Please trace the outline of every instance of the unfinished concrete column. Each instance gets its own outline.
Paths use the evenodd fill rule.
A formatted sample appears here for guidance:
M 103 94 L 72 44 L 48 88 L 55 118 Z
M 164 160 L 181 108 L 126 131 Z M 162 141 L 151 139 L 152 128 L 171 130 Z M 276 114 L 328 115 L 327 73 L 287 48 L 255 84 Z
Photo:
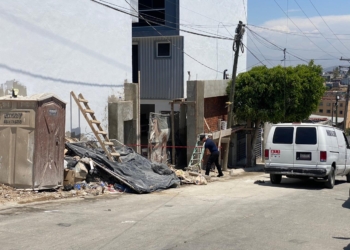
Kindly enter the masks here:
M 135 83 L 125 83 L 124 85 L 124 89 L 125 101 L 131 101 L 133 104 L 133 108 L 132 112 L 133 116 L 132 120 L 125 123 L 127 129 L 129 130 L 127 136 L 128 143 L 134 145 L 138 145 L 134 147 L 133 147 L 136 152 L 140 154 L 141 154 L 141 142 L 140 133 L 141 135 L 140 126 L 140 110 L 139 89 L 139 85 Z
M 204 81 L 188 81 L 187 84 L 187 103 L 186 101 L 187 107 L 187 144 L 188 148 L 187 153 L 187 162 L 189 162 L 193 152 L 193 148 L 196 143 L 198 134 L 203 133 L 204 131 L 204 124 L 203 120 L 204 116 Z
M 125 135 L 126 135 L 131 131 L 125 131 L 125 128 L 128 128 L 128 126 L 124 126 L 124 121 L 128 121 L 133 119 L 133 103 L 130 101 L 117 101 L 115 102 L 109 102 L 108 105 L 108 125 L 109 138 L 112 139 L 116 139 L 120 142 L 124 144 L 129 144 L 129 142 L 125 141 Z

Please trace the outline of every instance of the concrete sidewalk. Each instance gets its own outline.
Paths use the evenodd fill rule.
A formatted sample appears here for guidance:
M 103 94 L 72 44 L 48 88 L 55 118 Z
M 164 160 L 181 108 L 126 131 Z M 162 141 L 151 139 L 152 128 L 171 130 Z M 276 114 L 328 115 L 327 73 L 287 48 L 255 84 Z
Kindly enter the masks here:
M 257 164 L 256 166 L 248 168 L 232 168 L 225 171 L 223 171 L 224 176 L 222 177 L 217 177 L 218 174 L 216 169 L 215 172 L 210 172 L 210 182 L 215 181 L 225 180 L 232 179 L 232 177 L 243 176 L 247 173 L 264 173 L 263 167 L 264 169 L 264 164 Z

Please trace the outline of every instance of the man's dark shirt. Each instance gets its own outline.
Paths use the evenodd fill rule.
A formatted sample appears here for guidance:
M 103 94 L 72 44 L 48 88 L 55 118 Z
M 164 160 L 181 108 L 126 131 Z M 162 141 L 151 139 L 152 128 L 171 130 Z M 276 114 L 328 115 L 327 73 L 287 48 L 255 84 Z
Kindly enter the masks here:
M 217 152 L 218 150 L 218 149 L 216 145 L 213 140 L 212 140 L 208 138 L 205 143 L 205 149 L 208 149 L 210 152 L 211 153 Z

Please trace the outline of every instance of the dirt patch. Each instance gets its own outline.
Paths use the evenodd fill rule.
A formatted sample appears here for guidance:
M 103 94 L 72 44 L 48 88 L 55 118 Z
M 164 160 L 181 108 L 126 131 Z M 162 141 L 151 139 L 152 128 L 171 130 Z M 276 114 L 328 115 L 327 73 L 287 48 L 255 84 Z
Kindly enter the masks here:
M 38 202 L 56 200 L 73 198 L 82 197 L 82 198 L 91 196 L 90 197 L 110 195 L 115 194 L 123 194 L 113 188 L 107 186 L 103 187 L 97 184 L 92 184 L 86 185 L 86 187 L 79 190 L 72 190 L 66 191 L 62 189 L 52 190 L 38 191 L 34 191 L 18 190 L 15 188 L 1 184 L 0 185 L 0 206 L 11 203 L 20 204 L 25 204 L 34 202 Z

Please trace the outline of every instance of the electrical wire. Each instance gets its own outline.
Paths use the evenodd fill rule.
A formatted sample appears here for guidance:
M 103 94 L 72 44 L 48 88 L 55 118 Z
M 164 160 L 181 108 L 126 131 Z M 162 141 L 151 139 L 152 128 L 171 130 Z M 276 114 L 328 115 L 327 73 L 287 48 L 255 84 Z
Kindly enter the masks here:
M 257 49 L 264 59 L 265 60 L 266 60 L 265 56 L 264 56 L 256 44 L 254 40 L 255 39 L 250 38 L 253 43 Z M 268 64 L 269 63 L 272 68 L 273 66 L 268 60 Z M 247 35 L 249 36 L 248 32 Z
M 248 23 L 247 14 L 247 12 L 245 6 L 245 0 L 243 0 L 243 4 L 245 17 L 246 19 L 246 23 Z
M 342 52 L 340 51 L 330 42 L 329 41 L 320 31 L 317 27 L 311 20 L 307 15 L 303 9 L 299 4 L 297 1 L 298 0 L 294 0 L 295 2 L 299 7 L 304 14 L 310 22 L 316 29 L 324 38 L 338 53 L 342 54 Z
M 138 15 L 150 25 L 160 36 L 164 38 L 171 44 L 175 47 L 180 50 L 186 55 L 198 63 L 207 68 L 216 72 L 223 73 L 222 71 L 215 70 L 215 69 L 202 63 L 187 53 L 182 49 L 176 45 L 177 44 L 171 42 L 170 40 L 165 37 L 153 26 L 150 23 L 147 19 L 144 19 L 142 15 L 137 11 L 134 8 L 127 0 L 124 1 L 134 10 L 134 11 L 138 13 Z
M 312 5 L 318 14 L 321 18 L 328 28 L 337 39 L 338 41 L 342 43 L 342 44 L 346 49 L 350 51 L 346 45 L 345 47 L 345 45 L 338 37 L 334 32 L 329 26 L 322 16 L 321 16 L 319 12 L 311 0 L 309 0 Z
M 205 37 L 209 38 L 227 40 L 234 40 L 234 39 L 227 37 L 221 36 L 217 36 L 207 35 L 186 30 L 180 28 L 176 28 L 148 19 L 144 17 L 141 18 L 146 21 L 146 20 L 150 23 L 156 24 L 159 26 L 170 28 L 174 30 L 178 30 L 183 32 L 191 34 Z M 111 3 L 101 0 L 97 1 L 95 0 L 89 0 L 112 9 L 125 14 L 135 17 L 139 18 L 140 16 L 140 14 L 136 15 L 126 11 L 110 6 L 115 4 Z M 135 9 L 133 10 L 137 13 L 138 13 Z M 159 19 L 163 21 L 165 20 Z M 104 3 L 100 2 L 103 1 Z M 152 26 L 151 24 L 148 25 Z
M 241 42 L 242 45 L 256 58 L 262 65 L 266 66 L 252 51 L 243 43 Z
M 338 59 L 338 58 L 330 54 L 325 51 L 312 41 L 309 37 L 305 35 L 304 33 L 294 22 L 285 12 L 282 8 L 277 2 L 276 0 L 273 1 L 278 5 L 278 6 L 281 10 L 288 18 L 300 32 L 304 34 L 306 38 L 317 47 L 325 53 L 333 57 Z
M 253 31 L 248 27 L 246 26 L 247 29 L 254 34 L 260 37 L 267 42 L 271 44 L 277 48 L 282 51 L 283 51 L 285 50 L 281 47 L 273 43 L 262 36 Z M 287 51 L 286 52 L 286 53 L 298 59 L 307 63 L 309 62 L 305 60 L 296 55 L 293 54 Z
M 286 34 L 298 36 L 300 36 L 304 37 L 306 35 L 313 38 L 321 38 L 319 37 L 313 36 L 309 36 L 309 34 L 314 35 L 318 33 L 312 33 L 304 32 L 304 34 L 302 34 L 295 32 L 288 32 L 274 29 L 260 26 L 255 25 L 251 24 L 250 23 L 249 26 L 261 29 L 268 30 L 274 32 Z M 334 35 L 341 36 L 339 35 L 346 36 L 350 36 L 350 34 L 336 34 Z M 327 37 L 327 39 L 332 39 L 336 40 L 338 38 L 333 38 Z M 343 40 L 350 40 L 350 39 L 340 39 Z M 248 24 L 246 25 L 247 27 L 248 25 Z

